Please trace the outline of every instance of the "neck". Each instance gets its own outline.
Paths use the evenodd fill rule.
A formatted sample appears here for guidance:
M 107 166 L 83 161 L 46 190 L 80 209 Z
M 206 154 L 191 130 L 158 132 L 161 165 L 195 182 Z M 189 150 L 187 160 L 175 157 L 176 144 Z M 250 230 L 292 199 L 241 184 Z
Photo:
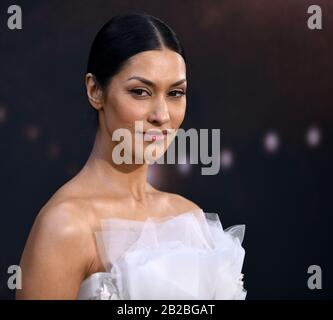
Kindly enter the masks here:
M 148 164 L 115 164 L 112 158 L 112 153 L 115 143 L 108 134 L 103 134 L 99 128 L 97 131 L 93 148 L 85 167 L 85 168 L 89 170 L 98 181 L 98 185 L 101 185 L 108 192 L 109 190 L 113 194 L 118 194 L 126 197 L 130 197 L 139 202 L 145 203 L 147 195 L 147 182 Z

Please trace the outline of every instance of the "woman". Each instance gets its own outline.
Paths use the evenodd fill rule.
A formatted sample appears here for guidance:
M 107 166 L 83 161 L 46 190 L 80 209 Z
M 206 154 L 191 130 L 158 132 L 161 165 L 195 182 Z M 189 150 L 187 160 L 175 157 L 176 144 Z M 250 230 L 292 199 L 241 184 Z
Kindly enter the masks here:
M 98 115 L 98 128 L 93 148 L 89 158 L 79 173 L 56 192 L 40 211 L 33 226 L 21 259 L 22 277 L 22 289 L 15 292 L 18 299 L 244 299 L 246 292 L 243 288 L 240 273 L 245 252 L 241 246 L 243 226 L 235 227 L 230 230 L 223 230 L 216 214 L 209 215 L 193 202 L 181 196 L 157 190 L 147 182 L 148 162 L 164 154 L 184 118 L 186 106 L 186 68 L 184 51 L 172 29 L 157 18 L 144 14 L 128 14 L 116 16 L 103 26 L 95 38 L 91 48 L 85 80 L 87 95 L 90 103 Z M 124 142 L 126 158 L 134 162 L 119 163 L 115 151 L 120 142 L 112 135 L 120 129 L 130 133 L 131 139 Z M 153 143 L 157 145 L 153 156 L 143 157 L 138 141 L 142 141 L 143 152 Z M 140 131 L 135 125 L 139 121 L 142 126 Z

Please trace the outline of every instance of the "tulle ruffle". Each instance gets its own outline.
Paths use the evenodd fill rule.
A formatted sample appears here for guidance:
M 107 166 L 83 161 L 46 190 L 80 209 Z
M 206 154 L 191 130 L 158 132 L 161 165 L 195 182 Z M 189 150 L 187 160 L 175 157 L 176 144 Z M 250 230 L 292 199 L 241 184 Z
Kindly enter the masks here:
M 223 230 L 218 213 L 207 213 L 200 209 L 161 219 L 151 217 L 144 221 L 131 220 L 119 218 L 112 218 L 101 221 L 101 231 L 96 232 L 96 239 L 100 255 L 107 273 L 98 279 L 98 294 L 97 299 L 143 299 L 152 300 L 189 299 L 211 300 L 230 299 L 245 299 L 246 295 L 242 280 L 243 276 L 241 272 L 245 254 L 242 244 L 246 225 L 237 225 Z

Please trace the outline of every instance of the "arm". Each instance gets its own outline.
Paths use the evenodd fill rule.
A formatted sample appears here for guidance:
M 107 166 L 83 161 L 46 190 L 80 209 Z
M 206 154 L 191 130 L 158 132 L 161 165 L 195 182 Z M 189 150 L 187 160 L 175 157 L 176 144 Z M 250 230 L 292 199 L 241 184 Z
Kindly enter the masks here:
M 76 299 L 81 283 L 88 271 L 92 260 L 92 234 L 89 226 L 80 219 L 78 215 L 74 213 L 73 208 L 67 204 L 61 204 L 49 209 L 43 210 L 38 216 L 31 231 L 22 256 L 20 264 L 22 271 L 22 289 L 16 291 L 16 299 Z

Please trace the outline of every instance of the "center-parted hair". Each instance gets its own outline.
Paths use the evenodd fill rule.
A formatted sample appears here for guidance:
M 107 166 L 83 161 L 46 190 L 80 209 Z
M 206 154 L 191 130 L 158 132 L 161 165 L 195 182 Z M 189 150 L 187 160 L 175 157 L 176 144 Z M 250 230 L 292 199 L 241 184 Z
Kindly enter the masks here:
M 133 13 L 134 14 L 124 14 L 115 16 L 104 25 L 97 34 L 92 44 L 88 60 L 87 73 L 92 73 L 95 77 L 98 84 L 105 89 L 111 79 L 122 67 L 129 58 L 141 52 L 151 50 L 158 50 L 164 47 L 174 51 L 182 56 L 186 62 L 184 51 L 174 31 L 165 23 L 159 19 L 150 15 Z

